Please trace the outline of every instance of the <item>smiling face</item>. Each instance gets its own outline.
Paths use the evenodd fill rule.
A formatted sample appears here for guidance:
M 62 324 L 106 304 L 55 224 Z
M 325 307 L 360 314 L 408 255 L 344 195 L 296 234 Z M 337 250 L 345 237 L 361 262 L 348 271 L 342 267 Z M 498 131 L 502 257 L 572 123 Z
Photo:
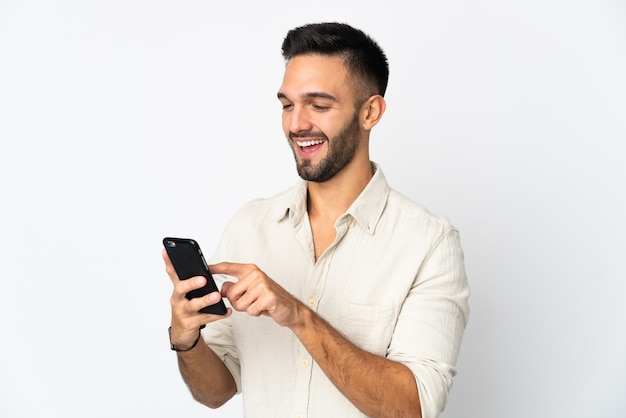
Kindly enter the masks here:
M 342 57 L 332 57 L 317 55 L 301 55 L 291 59 L 287 65 L 278 97 L 283 107 L 282 120 L 283 129 L 291 147 L 296 161 L 298 173 L 305 180 L 316 182 L 327 181 L 351 163 L 357 154 L 368 158 L 366 149 L 363 145 L 363 131 L 360 126 L 359 111 L 355 107 L 355 95 L 354 82 L 350 80 Z

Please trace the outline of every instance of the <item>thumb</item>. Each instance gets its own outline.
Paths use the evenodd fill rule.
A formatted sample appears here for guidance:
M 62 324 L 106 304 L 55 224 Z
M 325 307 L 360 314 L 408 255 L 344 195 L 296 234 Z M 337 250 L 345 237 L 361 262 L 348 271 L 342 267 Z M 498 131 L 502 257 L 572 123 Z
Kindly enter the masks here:
M 223 283 L 220 293 L 221 293 L 222 297 L 226 297 L 226 295 L 231 286 L 235 285 L 233 284 L 235 283 L 227 281 Z

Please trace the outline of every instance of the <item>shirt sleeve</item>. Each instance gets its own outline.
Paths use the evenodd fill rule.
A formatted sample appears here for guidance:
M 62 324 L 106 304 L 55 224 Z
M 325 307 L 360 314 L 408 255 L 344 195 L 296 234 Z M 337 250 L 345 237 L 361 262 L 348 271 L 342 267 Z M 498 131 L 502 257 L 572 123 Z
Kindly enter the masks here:
M 241 373 L 239 359 L 232 333 L 230 318 L 226 318 L 209 324 L 202 331 L 202 337 L 207 346 L 215 352 L 230 372 L 234 379 L 237 387 L 237 393 L 241 393 Z
M 469 313 L 468 301 L 469 289 L 464 264 L 464 257 L 458 232 L 455 228 L 447 228 L 434 244 L 430 252 L 418 270 L 411 289 L 401 309 L 388 352 L 388 358 L 405 364 L 414 373 L 419 393 L 423 418 L 435 418 L 444 409 L 453 378 L 456 373 L 455 367 Z

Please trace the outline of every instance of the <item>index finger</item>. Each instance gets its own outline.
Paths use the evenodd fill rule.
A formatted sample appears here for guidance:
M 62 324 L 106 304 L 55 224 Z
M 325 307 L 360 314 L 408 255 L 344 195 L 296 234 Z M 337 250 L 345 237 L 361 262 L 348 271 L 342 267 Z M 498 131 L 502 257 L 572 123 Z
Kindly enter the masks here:
M 222 262 L 210 265 L 209 267 L 210 271 L 214 274 L 224 274 L 235 277 L 239 280 L 252 270 L 256 268 L 256 266 L 250 264 L 246 264 L 226 262 Z

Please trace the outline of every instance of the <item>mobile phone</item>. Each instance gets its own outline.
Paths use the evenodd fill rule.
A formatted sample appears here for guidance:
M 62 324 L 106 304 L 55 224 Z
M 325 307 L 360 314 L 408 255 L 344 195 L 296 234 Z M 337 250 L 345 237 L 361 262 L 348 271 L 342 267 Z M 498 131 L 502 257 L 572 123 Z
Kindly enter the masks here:
M 190 291 L 186 295 L 187 299 L 191 299 L 201 297 L 210 293 L 218 291 L 216 284 L 209 269 L 199 245 L 194 239 L 165 237 L 163 240 L 163 244 L 178 276 L 182 280 L 186 280 L 192 277 L 198 276 L 202 276 L 206 278 L 206 284 L 201 288 Z M 222 299 L 218 303 L 200 309 L 199 312 L 204 313 L 220 315 L 226 315 L 227 309 Z

